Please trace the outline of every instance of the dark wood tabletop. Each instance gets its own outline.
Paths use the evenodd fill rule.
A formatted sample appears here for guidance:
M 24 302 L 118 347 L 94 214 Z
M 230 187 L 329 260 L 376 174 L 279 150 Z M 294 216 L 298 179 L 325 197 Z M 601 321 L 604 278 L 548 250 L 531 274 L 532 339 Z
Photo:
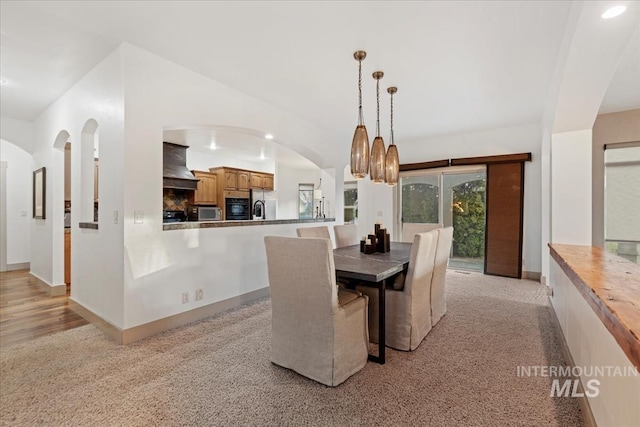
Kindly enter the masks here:
M 391 242 L 391 251 L 386 253 L 363 254 L 360 250 L 360 245 L 356 245 L 340 248 L 334 250 L 334 258 L 336 273 L 338 277 L 357 279 L 369 282 L 379 282 L 393 275 L 402 271 L 408 267 L 412 243 Z

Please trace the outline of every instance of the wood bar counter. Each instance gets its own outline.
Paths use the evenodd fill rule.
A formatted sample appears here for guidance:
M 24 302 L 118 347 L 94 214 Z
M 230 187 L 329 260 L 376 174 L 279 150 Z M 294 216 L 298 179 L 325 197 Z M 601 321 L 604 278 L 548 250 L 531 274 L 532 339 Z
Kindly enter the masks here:
M 615 339 L 634 366 L 640 370 L 640 266 L 620 257 L 616 256 L 596 247 L 555 244 L 550 244 L 550 253 L 553 258 L 569 278 Z

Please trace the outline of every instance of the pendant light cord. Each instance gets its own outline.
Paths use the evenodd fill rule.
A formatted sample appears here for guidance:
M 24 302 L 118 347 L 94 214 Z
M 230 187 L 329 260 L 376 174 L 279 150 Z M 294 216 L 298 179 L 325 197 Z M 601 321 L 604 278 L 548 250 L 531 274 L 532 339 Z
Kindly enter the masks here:
M 359 101 L 359 120 L 358 124 L 360 125 L 364 125 L 364 122 L 362 108 L 362 88 L 361 90 L 362 82 L 362 74 L 361 67 L 362 61 L 358 59 L 359 67 L 359 77 L 358 81 Z
M 377 79 L 376 82 L 376 86 L 377 106 L 377 114 L 376 129 L 377 135 L 379 138 L 380 134 L 380 125 L 379 116 L 380 111 L 379 94 L 379 79 Z
M 390 118 L 391 118 L 390 128 L 391 128 L 390 134 L 391 144 L 394 145 L 394 140 L 393 121 L 393 92 L 391 95 L 391 96 Z

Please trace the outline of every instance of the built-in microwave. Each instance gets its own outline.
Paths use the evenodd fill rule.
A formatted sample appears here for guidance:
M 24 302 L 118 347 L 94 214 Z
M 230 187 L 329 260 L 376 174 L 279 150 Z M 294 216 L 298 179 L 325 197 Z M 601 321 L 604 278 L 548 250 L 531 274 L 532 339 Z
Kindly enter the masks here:
M 207 206 L 189 205 L 187 208 L 187 213 L 189 221 L 217 221 L 222 220 L 222 211 L 220 207 Z

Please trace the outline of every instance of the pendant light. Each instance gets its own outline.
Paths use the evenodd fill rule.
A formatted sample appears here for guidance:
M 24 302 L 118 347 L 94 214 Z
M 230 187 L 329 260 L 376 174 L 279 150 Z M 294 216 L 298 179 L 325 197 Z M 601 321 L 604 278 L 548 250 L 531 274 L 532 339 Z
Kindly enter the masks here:
M 373 77 L 376 81 L 377 111 L 376 132 L 376 136 L 374 139 L 371 152 L 370 169 L 370 178 L 376 185 L 385 181 L 385 147 L 383 139 L 380 134 L 380 122 L 379 117 L 380 113 L 379 100 L 379 84 L 380 80 L 384 75 L 384 73 L 380 71 L 373 72 Z
M 359 93 L 359 109 L 358 124 L 355 130 L 352 143 L 350 164 L 351 166 L 351 173 L 355 179 L 362 179 L 367 175 L 369 168 L 369 140 L 366 128 L 364 124 L 362 108 L 362 70 L 361 63 L 366 57 L 366 52 L 357 50 L 354 54 L 354 58 L 358 61 L 359 67 L 358 89 Z
M 395 186 L 399 180 L 399 158 L 397 148 L 394 142 L 393 119 L 393 96 L 397 91 L 397 87 L 390 87 L 386 90 L 391 96 L 390 119 L 391 117 L 390 136 L 390 144 L 387 151 L 385 162 L 385 180 L 388 186 Z

